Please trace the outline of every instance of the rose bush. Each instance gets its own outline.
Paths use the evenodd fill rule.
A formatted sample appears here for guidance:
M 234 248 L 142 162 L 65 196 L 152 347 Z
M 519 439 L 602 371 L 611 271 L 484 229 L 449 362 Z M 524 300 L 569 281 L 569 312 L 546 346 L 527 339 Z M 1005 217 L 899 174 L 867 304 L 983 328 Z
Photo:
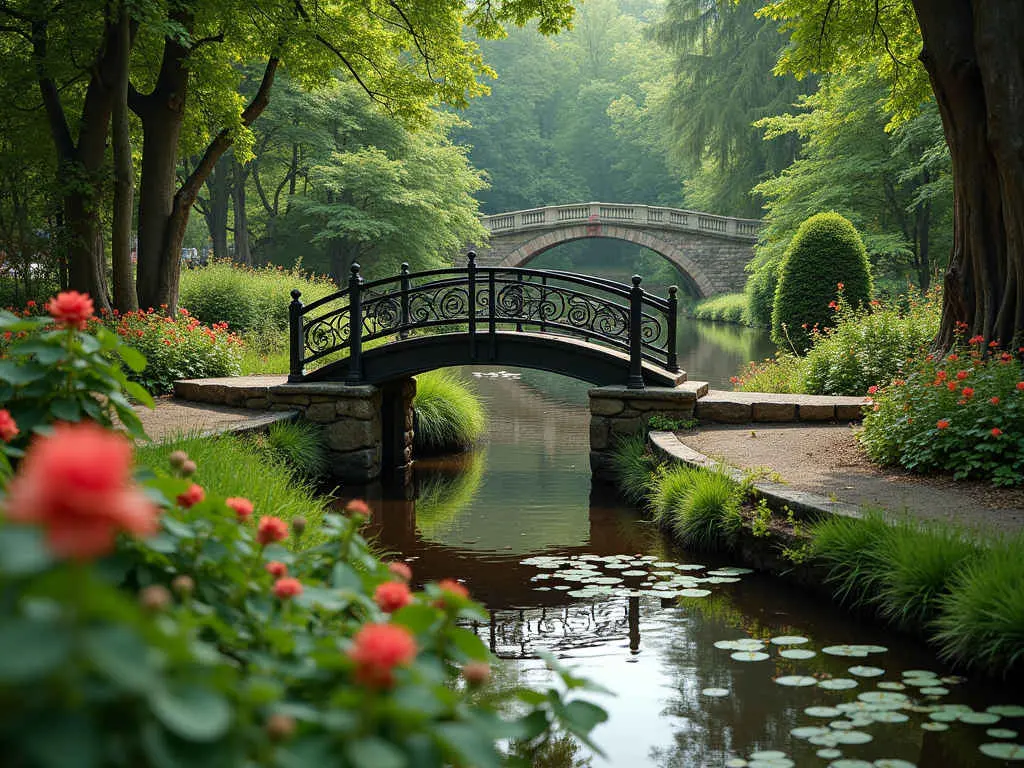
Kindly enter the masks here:
M 929 355 L 909 374 L 869 393 L 872 400 L 867 409 L 860 440 L 871 459 L 886 464 L 896 464 L 917 472 L 949 471 L 957 478 L 980 478 L 1001 486 L 1024 483 L 1024 373 L 1019 356 L 1000 349 L 997 343 L 985 350 L 983 338 L 974 337 L 944 357 Z
M 447 580 L 409 589 L 410 567 L 379 561 L 359 532 L 371 511 L 363 501 L 349 504 L 344 514 L 330 514 L 314 533 L 299 516 L 290 525 L 241 497 L 223 498 L 194 482 L 195 462 L 178 450 L 165 467 L 133 468 L 129 438 L 110 429 L 109 408 L 116 410 L 129 383 L 100 351 L 119 348 L 117 339 L 83 333 L 69 315 L 69 328 L 55 329 L 34 319 L 1 318 L 51 363 L 27 353 L 3 360 L 1 383 L 16 394 L 18 409 L 0 411 L 0 425 L 16 442 L 32 436 L 24 452 L 14 443 L 0 442 L 7 470 L 0 479 L 0 595 L 0 749 L 6 766 L 230 767 L 235 766 L 468 766 L 529 765 L 531 750 L 545 746 L 555 733 L 568 732 L 585 741 L 605 712 L 576 696 L 588 684 L 555 665 L 561 684 L 548 690 L 514 689 L 498 694 L 481 688 L 495 659 L 468 625 L 488 618 L 458 581 Z M 45 427 L 77 402 L 79 415 L 98 414 L 92 422 Z M 35 422 L 18 423 L 18 413 L 30 414 L 29 386 L 37 397 Z M 87 386 L 95 380 L 104 386 L 103 397 Z

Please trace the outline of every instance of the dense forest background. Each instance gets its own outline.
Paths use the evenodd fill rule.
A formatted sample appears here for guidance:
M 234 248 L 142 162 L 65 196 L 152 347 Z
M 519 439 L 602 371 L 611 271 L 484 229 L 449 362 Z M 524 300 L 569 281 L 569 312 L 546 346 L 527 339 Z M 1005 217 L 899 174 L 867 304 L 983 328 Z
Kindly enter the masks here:
M 491 93 L 471 100 L 467 109 L 436 108 L 412 121 L 391 115 L 341 72 L 316 80 L 282 69 L 266 107 L 247 135 L 222 155 L 200 189 L 183 239 L 183 255 L 230 257 L 241 263 L 296 264 L 341 279 L 356 260 L 372 275 L 393 271 L 402 260 L 424 269 L 447 261 L 482 234 L 477 214 L 592 200 L 670 205 L 734 216 L 764 218 L 767 225 L 751 266 L 748 292 L 754 299 L 771 295 L 779 262 L 800 221 L 822 210 L 837 210 L 862 231 L 882 290 L 928 289 L 948 256 L 952 231 L 950 162 L 934 100 L 894 101 L 890 65 L 883 56 L 829 77 L 776 74 L 777 61 L 790 40 L 775 21 L 756 15 L 762 3 L 695 0 L 589 0 L 578 8 L 571 30 L 549 36 L 538 34 L 535 21 L 501 39 L 473 39 L 496 76 L 484 79 Z M 61 259 L 63 231 L 52 148 L 35 139 L 47 120 L 28 82 L 6 67 L 0 85 L 13 108 L 0 114 L 0 237 L 8 303 L 40 292 L 38 284 L 67 280 Z M 657 256 L 627 243 L 593 239 L 554 249 L 544 263 L 624 274 L 636 270 L 673 282 L 672 270 Z M 203 158 L 186 130 L 177 175 L 185 181 Z M 240 68 L 239 100 L 257 93 L 261 69 Z M 142 123 L 132 114 L 128 122 L 137 173 Z M 100 211 L 109 230 L 113 192 L 110 184 Z M 105 174 L 113 175 L 113 157 L 108 157 Z

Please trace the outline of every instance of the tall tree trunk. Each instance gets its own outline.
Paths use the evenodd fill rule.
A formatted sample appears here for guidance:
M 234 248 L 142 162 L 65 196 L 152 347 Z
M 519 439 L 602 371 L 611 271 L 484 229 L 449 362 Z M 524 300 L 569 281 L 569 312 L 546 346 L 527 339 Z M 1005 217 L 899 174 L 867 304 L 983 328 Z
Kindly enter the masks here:
M 191 209 L 203 184 L 220 158 L 234 141 L 228 129 L 221 130 L 208 145 L 200 161 L 180 187 L 175 189 L 178 146 L 189 75 L 186 58 L 188 51 L 172 38 L 166 38 L 161 68 L 153 93 L 139 100 L 137 112 L 143 120 L 144 133 L 142 183 L 139 210 L 139 252 L 138 293 L 141 307 L 167 305 L 170 312 L 176 312 L 180 271 L 180 251 Z M 242 123 L 247 126 L 260 115 L 267 105 L 279 59 L 272 57 L 267 63 L 259 90 L 242 114 Z M 192 19 L 183 12 L 177 12 L 178 20 L 187 31 L 191 29 Z
M 64 231 L 67 257 L 68 287 L 90 294 L 97 309 L 110 309 L 107 284 L 104 245 L 100 215 L 100 202 L 102 198 L 102 173 L 106 158 L 105 143 L 112 107 L 112 92 L 108 86 L 116 77 L 113 60 L 117 27 L 108 21 L 102 46 L 88 83 L 80 117 L 78 141 L 74 141 L 67 121 L 58 87 L 46 70 L 48 35 L 48 22 L 45 17 L 31 22 L 31 33 L 38 83 L 57 156 L 59 186 L 61 190 Z
M 132 220 L 134 205 L 134 173 L 132 159 L 128 104 L 129 64 L 132 35 L 130 18 L 126 2 L 122 2 L 117 23 L 117 51 L 116 55 L 117 81 L 114 85 L 113 105 L 112 144 L 114 167 L 114 192 L 111 249 L 114 306 L 122 312 L 127 312 L 138 308 L 131 259 Z
M 235 250 L 234 258 L 237 263 L 245 265 L 252 265 L 246 207 L 246 184 L 248 172 L 232 153 L 233 176 L 234 182 L 232 188 Z
M 958 323 L 965 323 L 967 332 L 1006 344 L 1014 343 L 1024 327 L 1024 131 L 1024 47 L 1024 4 L 1017 0 L 989 0 L 983 4 L 966 0 L 913 0 L 925 45 L 920 56 L 929 74 L 941 114 L 953 165 L 954 203 L 953 247 L 945 282 L 943 317 L 939 340 L 941 346 L 951 345 Z
M 214 167 L 205 182 L 206 186 L 209 191 L 209 198 L 204 209 L 204 217 L 211 236 L 214 256 L 219 259 L 228 257 L 228 216 L 230 204 L 230 197 L 228 161 L 223 157 Z
M 931 202 L 925 202 L 918 207 L 915 219 L 915 225 L 917 229 L 917 267 L 919 284 L 922 295 L 930 290 L 931 271 L 930 244 L 931 212 Z

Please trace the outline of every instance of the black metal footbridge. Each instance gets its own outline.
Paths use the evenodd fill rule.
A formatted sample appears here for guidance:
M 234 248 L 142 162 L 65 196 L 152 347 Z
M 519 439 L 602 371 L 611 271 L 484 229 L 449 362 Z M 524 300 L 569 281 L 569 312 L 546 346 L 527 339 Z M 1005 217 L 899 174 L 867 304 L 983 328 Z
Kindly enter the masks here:
M 664 299 L 644 292 L 641 276 L 633 276 L 631 285 L 566 271 L 477 266 L 475 253 L 470 251 L 466 266 L 411 272 L 404 263 L 398 275 L 367 282 L 361 277 L 359 264 L 352 264 L 348 287 L 305 305 L 298 290 L 293 290 L 290 308 L 290 382 L 339 381 L 351 384 L 381 384 L 441 367 L 471 364 L 492 364 L 539 369 L 574 377 L 598 385 L 625 385 L 636 390 L 651 386 L 675 386 L 686 379 L 677 362 L 676 339 L 678 300 L 675 285 Z

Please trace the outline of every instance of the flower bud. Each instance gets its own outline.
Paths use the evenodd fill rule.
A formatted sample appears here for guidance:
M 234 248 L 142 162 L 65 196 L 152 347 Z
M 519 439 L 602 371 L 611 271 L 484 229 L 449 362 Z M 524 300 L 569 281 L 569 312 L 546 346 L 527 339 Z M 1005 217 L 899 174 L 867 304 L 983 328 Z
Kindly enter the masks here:
M 171 603 L 172 598 L 170 593 L 167 588 L 161 585 L 150 585 L 140 591 L 138 598 L 141 606 L 147 611 L 155 613 L 164 611 Z
M 195 582 L 188 574 L 180 574 L 172 580 L 171 584 L 172 590 L 180 596 L 186 596 L 191 594 L 195 588 Z
M 491 672 L 490 666 L 484 662 L 474 661 L 468 663 L 463 666 L 462 671 L 463 676 L 469 686 L 474 687 L 481 685 L 489 679 Z
M 297 536 L 301 536 L 305 531 L 307 527 L 307 519 L 303 516 L 299 515 L 292 518 L 291 525 L 292 532 Z
M 296 722 L 293 717 L 280 713 L 276 713 L 269 716 L 265 724 L 266 731 L 271 740 L 276 741 L 283 741 L 289 739 L 294 733 L 296 729 Z
M 184 461 L 179 470 L 182 476 L 188 477 L 194 474 L 197 470 L 197 466 L 195 462 L 191 460 Z
M 185 462 L 189 460 L 188 454 L 184 451 L 180 450 L 175 450 L 169 454 L 168 460 L 172 468 L 179 470 L 181 469 Z

